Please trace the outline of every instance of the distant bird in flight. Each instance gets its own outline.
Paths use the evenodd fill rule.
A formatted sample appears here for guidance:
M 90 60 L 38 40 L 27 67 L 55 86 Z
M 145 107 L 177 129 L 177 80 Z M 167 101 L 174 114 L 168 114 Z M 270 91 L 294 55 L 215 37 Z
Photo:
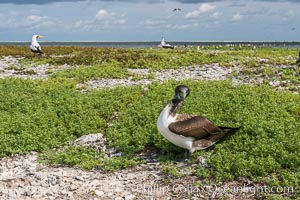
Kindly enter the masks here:
M 174 7 L 173 12 L 177 11 L 181 11 L 181 8 L 175 8 Z
M 32 36 L 32 40 L 31 43 L 30 48 L 32 52 L 38 54 L 42 54 L 41 47 L 37 40 L 38 38 L 42 38 L 43 36 L 35 34 L 35 35 Z
M 198 115 L 186 114 L 176 114 L 182 105 L 185 98 L 189 96 L 190 91 L 188 87 L 184 85 L 180 85 L 175 88 L 175 94 L 173 98 L 166 106 L 161 113 L 157 121 L 157 127 L 162 136 L 163 136 L 172 143 L 182 148 L 189 150 L 190 154 L 197 150 L 202 150 L 208 148 L 213 145 L 217 142 L 238 131 L 241 127 L 234 128 L 217 126 L 208 119 L 204 117 Z

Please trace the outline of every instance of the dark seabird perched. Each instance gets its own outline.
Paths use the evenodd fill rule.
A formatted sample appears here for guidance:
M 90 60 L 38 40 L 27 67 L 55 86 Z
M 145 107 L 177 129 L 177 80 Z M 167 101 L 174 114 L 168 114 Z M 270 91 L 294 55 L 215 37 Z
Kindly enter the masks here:
M 299 68 L 300 66 L 300 49 L 299 52 L 299 57 L 297 61 L 296 60 L 296 64 L 298 65 Z
M 204 117 L 190 114 L 178 114 L 176 113 L 182 105 L 185 98 L 189 95 L 190 91 L 188 87 L 184 85 L 180 85 L 175 88 L 175 94 L 174 98 L 170 101 L 160 114 L 157 123 L 157 127 L 159 131 L 167 140 L 176 145 L 182 148 L 189 150 L 190 154 L 197 150 L 202 150 L 207 148 L 213 145 L 217 142 L 234 133 L 242 127 L 233 128 L 227 127 L 222 127 L 214 125 L 210 120 Z
M 40 45 L 37 41 L 38 38 L 42 38 L 44 36 L 38 35 L 34 35 L 33 34 L 31 43 L 30 48 L 32 52 L 38 54 L 42 54 L 42 53 L 41 49 L 42 50 Z

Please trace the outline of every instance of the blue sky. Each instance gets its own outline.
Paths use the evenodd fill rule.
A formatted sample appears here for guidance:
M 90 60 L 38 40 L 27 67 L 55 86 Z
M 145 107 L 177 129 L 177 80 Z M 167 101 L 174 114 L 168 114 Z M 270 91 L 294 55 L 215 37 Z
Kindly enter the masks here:
M 34 33 L 46 36 L 41 41 L 159 41 L 162 35 L 169 41 L 265 41 L 300 41 L 300 0 L 227 0 L 123 0 L 47 0 L 43 1 L 37 0 L 0 0 L 0 41 L 28 41 Z M 181 11 L 171 11 L 175 8 L 181 8 Z

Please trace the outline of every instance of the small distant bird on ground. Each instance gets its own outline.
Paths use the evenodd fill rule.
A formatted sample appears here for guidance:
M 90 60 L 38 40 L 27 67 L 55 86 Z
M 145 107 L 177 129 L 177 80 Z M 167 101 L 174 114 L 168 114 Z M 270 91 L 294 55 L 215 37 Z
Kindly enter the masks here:
M 30 48 L 32 52 L 38 54 L 42 54 L 41 47 L 37 40 L 38 38 L 42 38 L 43 36 L 35 34 L 35 35 L 32 36 L 32 40 L 31 43 Z
M 195 115 L 187 114 L 178 114 L 176 113 L 182 105 L 185 98 L 189 95 L 190 91 L 188 87 L 184 85 L 180 85 L 175 88 L 175 95 L 171 101 L 167 105 L 160 114 L 157 123 L 157 127 L 159 131 L 167 140 L 176 145 L 182 148 L 189 150 L 190 154 L 197 150 L 202 150 L 207 148 L 213 145 L 217 142 L 226 137 L 233 134 L 242 127 L 233 128 L 217 126 L 213 124 L 210 120 L 204 117 Z
M 296 60 L 296 64 L 298 65 L 299 68 L 300 66 L 300 49 L 299 52 L 299 57 L 297 61 Z
M 181 11 L 181 8 L 175 8 L 174 7 L 173 12 L 177 11 Z
M 174 49 L 174 46 L 171 45 L 166 43 L 164 37 L 162 37 L 161 43 L 157 46 L 161 48 Z

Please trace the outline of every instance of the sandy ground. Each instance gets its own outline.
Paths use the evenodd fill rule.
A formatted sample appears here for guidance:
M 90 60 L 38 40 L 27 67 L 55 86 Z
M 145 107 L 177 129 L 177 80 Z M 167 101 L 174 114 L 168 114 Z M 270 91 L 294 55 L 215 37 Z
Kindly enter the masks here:
M 146 163 L 132 168 L 120 170 L 113 173 L 107 173 L 100 170 L 83 170 L 76 168 L 72 168 L 61 166 L 54 167 L 50 166 L 45 166 L 37 162 L 37 153 L 33 152 L 25 156 L 18 155 L 10 157 L 5 157 L 0 160 L 0 169 L 1 173 L 0 180 L 0 195 L 1 199 L 18 199 L 23 200 L 28 199 L 85 199 L 148 199 L 218 199 L 222 198 L 233 199 L 261 199 L 261 194 L 256 191 L 264 186 L 256 185 L 247 180 L 242 180 L 211 185 L 203 183 L 202 180 L 191 174 L 182 178 L 177 178 L 171 177 L 161 172 L 162 166 L 156 161 Z M 186 162 L 182 161 L 174 164 L 182 169 L 182 173 L 188 173 L 190 166 Z M 195 182 L 202 185 L 200 188 L 194 185 Z

